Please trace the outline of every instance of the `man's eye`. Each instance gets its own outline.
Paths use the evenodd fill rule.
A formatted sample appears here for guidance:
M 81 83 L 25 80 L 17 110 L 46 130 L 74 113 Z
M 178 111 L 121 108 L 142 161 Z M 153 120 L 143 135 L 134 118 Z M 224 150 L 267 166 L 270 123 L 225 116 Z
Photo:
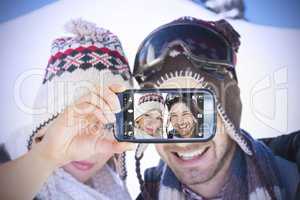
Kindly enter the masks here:
M 189 113 L 185 113 L 182 115 L 187 116 L 191 116 L 193 114 Z
M 177 120 L 177 116 L 171 116 L 170 119 L 172 121 L 176 121 Z

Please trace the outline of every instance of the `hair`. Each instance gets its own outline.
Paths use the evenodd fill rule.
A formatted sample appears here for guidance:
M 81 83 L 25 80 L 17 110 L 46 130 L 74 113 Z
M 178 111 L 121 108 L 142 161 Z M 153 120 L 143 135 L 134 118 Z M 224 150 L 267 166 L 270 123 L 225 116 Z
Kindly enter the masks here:
M 169 100 L 166 100 L 166 104 L 169 111 L 170 111 L 173 105 L 177 103 L 182 103 L 186 105 L 190 110 L 194 117 L 197 118 L 197 115 L 202 112 L 201 111 L 198 106 L 196 101 L 193 98 L 192 100 L 192 96 L 188 94 L 183 94 L 182 96 L 176 97 L 174 99 L 167 101 Z
M 152 111 L 157 111 L 161 113 L 163 113 L 157 109 L 152 109 L 150 110 L 149 110 L 140 116 L 135 120 L 135 127 L 137 128 L 141 128 L 140 125 L 141 127 L 140 123 L 144 121 L 144 120 L 143 116 L 146 115 L 144 114 Z M 137 125 L 139 126 L 136 126 Z M 158 132 L 159 134 L 159 131 Z
M 143 115 L 140 116 L 134 121 L 135 125 L 134 123 L 135 127 L 140 128 L 141 124 L 142 121 L 143 123 L 144 118 L 143 120 Z

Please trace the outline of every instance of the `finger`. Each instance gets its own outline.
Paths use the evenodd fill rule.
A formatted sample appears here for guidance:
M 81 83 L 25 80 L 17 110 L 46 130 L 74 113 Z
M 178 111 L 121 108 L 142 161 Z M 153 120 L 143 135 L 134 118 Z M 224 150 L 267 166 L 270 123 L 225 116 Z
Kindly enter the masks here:
M 123 92 L 127 89 L 126 88 L 124 85 L 116 84 L 111 84 L 109 87 L 109 88 L 112 92 L 117 93 Z
M 103 110 L 102 106 L 105 102 L 106 103 L 99 95 L 100 94 L 93 92 L 91 92 L 79 98 L 74 104 L 75 106 L 80 108 L 80 106 L 84 103 L 88 103 L 97 107 Z
M 109 127 L 108 129 L 107 124 L 103 125 L 101 128 L 103 129 L 101 130 L 103 135 L 103 140 L 108 140 L 106 141 L 113 140 L 114 136 L 113 137 L 114 133 L 114 129 Z
M 115 116 L 112 112 L 108 104 L 101 98 L 96 94 L 92 92 L 90 94 L 81 98 L 80 98 L 79 102 L 76 103 L 77 106 L 75 107 L 83 107 L 80 105 L 87 103 L 92 105 L 90 106 L 85 106 L 87 107 L 78 111 L 82 114 L 85 114 L 91 112 L 92 112 L 104 123 L 112 123 L 116 121 Z
M 133 144 L 125 143 L 121 143 L 117 141 L 104 139 L 103 137 L 99 136 L 98 135 L 97 140 L 95 143 L 95 152 L 100 153 L 105 153 L 109 152 L 114 154 L 115 153 L 122 153 L 122 152 L 131 150 L 135 147 L 131 145 Z
M 78 105 L 77 104 L 77 109 L 75 108 L 72 109 L 70 115 L 72 117 L 68 117 L 68 119 L 74 119 L 74 122 L 72 122 L 71 126 L 76 126 L 81 123 L 81 124 L 85 123 L 85 127 L 90 124 L 97 123 L 95 122 L 100 121 L 104 124 L 111 122 L 107 118 L 99 109 L 99 108 L 94 106 L 93 109 L 94 110 L 93 113 L 87 113 L 87 114 L 81 110 L 79 112 L 78 109 L 79 109 L 78 107 L 82 108 L 83 107 L 85 108 L 93 105 L 85 102 Z M 82 113 L 77 113 L 80 112 Z
M 113 113 L 109 112 L 102 113 L 104 112 L 101 111 L 97 111 L 93 114 L 104 124 L 112 124 L 116 122 L 116 117 Z M 106 121 L 100 120 L 104 117 L 107 120 L 104 120 Z
M 92 97 L 92 95 L 87 95 L 82 97 L 76 102 L 71 106 L 71 108 L 73 116 L 78 117 L 85 117 L 86 113 L 87 114 L 93 113 L 99 106 L 97 105 L 100 104 L 98 100 L 94 98 L 96 98 L 97 97 Z
M 132 143 L 119 142 L 115 141 L 117 142 L 113 142 L 112 145 L 112 151 L 115 153 L 122 153 L 126 151 L 129 151 L 134 149 L 134 145 L 133 147 Z
M 138 146 L 134 143 L 124 142 L 119 142 L 118 145 L 120 146 L 119 149 L 120 150 L 123 152 L 126 151 L 131 151 L 137 148 L 135 147 Z
M 93 144 L 95 152 L 97 153 L 101 153 L 112 150 L 108 147 L 107 147 L 103 144 L 103 140 L 104 134 L 103 130 L 99 129 L 101 130 L 98 130 L 96 134 L 94 134 L 94 144 Z M 106 148 L 108 149 L 103 149 Z
M 91 98 L 95 100 L 90 103 L 95 103 L 98 108 L 95 113 L 97 116 L 100 115 L 104 115 L 105 117 L 105 118 L 109 121 L 105 123 L 114 123 L 116 120 L 115 116 L 111 109 L 111 106 L 102 98 L 98 96 L 94 93 L 92 93 L 90 94 L 94 97 L 93 98 Z
M 109 113 L 105 114 L 101 111 L 99 110 L 95 111 L 93 114 L 96 118 L 97 120 L 95 121 L 99 121 L 103 124 L 106 124 L 111 122 L 112 121 L 116 119 L 112 118 L 114 117 L 108 114 Z
M 62 134 L 60 135 L 63 135 L 65 141 L 69 141 L 66 143 L 70 144 L 73 140 L 76 137 L 85 134 L 85 131 L 88 125 L 87 121 L 81 118 L 75 118 L 77 119 L 73 119 L 72 122 L 68 122 Z M 68 146 L 67 144 L 66 146 Z
M 117 84 L 114 84 L 108 87 L 99 87 L 97 91 L 98 91 L 100 97 L 104 99 L 109 105 L 110 107 L 113 112 L 119 112 L 121 110 L 120 103 L 118 97 L 115 93 L 116 92 L 120 91 L 124 91 L 125 87 L 121 85 Z
M 90 123 L 89 120 L 88 120 L 84 118 L 81 118 L 76 120 L 77 122 L 76 129 L 72 131 L 78 135 L 82 135 L 89 134 L 88 130 L 89 131 L 91 127 L 91 125 L 96 124 L 94 123 Z
M 135 148 L 135 144 L 131 143 L 122 142 L 118 142 L 113 135 L 113 131 L 111 130 L 104 129 L 103 131 L 102 142 L 109 146 L 110 146 L 110 151 L 113 151 L 115 153 L 121 153 L 125 151 L 134 149 Z M 101 148 L 100 146 L 99 148 Z
M 90 113 L 92 114 L 88 114 L 84 116 L 84 118 L 87 122 L 89 125 L 94 124 L 95 124 L 100 121 L 99 118 L 94 114 L 96 113 Z
M 119 153 L 122 152 L 118 149 L 119 150 L 114 150 L 116 149 L 115 145 L 117 145 L 111 142 L 112 141 L 103 140 L 103 138 L 99 137 L 98 138 L 95 144 L 94 149 L 95 147 L 95 152 L 98 153 L 110 153 L 112 154 Z
M 107 87 L 100 87 L 102 88 L 98 88 L 99 95 L 109 106 L 112 112 L 116 113 L 121 111 L 121 108 L 120 103 L 118 97 L 112 90 Z
M 107 134 L 108 134 L 106 130 L 99 130 L 97 134 L 98 135 L 94 135 L 95 140 L 94 147 L 96 153 L 105 153 L 109 152 L 114 153 L 112 150 L 112 141 L 107 139 Z
M 82 97 L 75 103 L 78 104 L 79 104 L 83 102 L 88 102 L 99 107 L 100 109 L 104 110 L 103 108 L 103 104 L 107 105 L 110 109 L 105 110 L 105 111 L 114 112 L 120 112 L 121 109 L 119 99 L 118 101 L 118 96 L 112 91 L 109 88 L 105 87 L 98 87 L 96 93 L 95 91 L 90 92 L 89 94 Z
M 103 132 L 104 126 L 102 123 L 98 122 L 91 124 L 88 126 L 88 133 L 92 135 L 95 135 L 99 136 L 99 135 L 103 136 Z

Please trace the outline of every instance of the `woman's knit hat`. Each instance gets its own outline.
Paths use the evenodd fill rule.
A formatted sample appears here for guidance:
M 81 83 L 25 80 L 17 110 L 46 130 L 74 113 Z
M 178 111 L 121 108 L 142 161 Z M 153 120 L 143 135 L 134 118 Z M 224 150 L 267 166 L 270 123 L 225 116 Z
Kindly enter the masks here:
M 164 110 L 164 100 L 163 96 L 158 93 L 146 93 L 135 97 L 134 114 L 134 119 L 135 121 L 139 119 L 142 115 L 151 110 L 157 110 L 163 112 Z
M 34 108 L 37 112 L 33 117 L 33 132 L 28 144 L 28 148 L 30 148 L 34 134 L 40 129 L 61 113 L 66 107 L 90 91 L 95 90 L 100 86 L 106 86 L 110 84 L 121 84 L 128 88 L 132 87 L 132 77 L 128 63 L 119 40 L 116 35 L 105 29 L 97 27 L 95 24 L 79 19 L 68 22 L 65 27 L 67 31 L 73 34 L 73 36 L 59 38 L 53 41 L 51 48 L 51 56 L 48 62 L 44 79 L 42 85 L 39 90 L 34 103 Z

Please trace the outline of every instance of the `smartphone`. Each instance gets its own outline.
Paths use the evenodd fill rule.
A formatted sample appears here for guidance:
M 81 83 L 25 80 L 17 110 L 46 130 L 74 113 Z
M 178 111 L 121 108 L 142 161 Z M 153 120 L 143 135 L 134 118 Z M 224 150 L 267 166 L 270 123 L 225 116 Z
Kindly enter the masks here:
M 127 90 L 118 94 L 121 107 L 121 112 L 116 114 L 117 121 L 115 131 L 115 138 L 119 141 L 141 143 L 149 143 L 192 142 L 204 142 L 209 140 L 215 135 L 216 129 L 216 114 L 215 97 L 212 92 L 206 89 L 187 89 L 155 89 Z

